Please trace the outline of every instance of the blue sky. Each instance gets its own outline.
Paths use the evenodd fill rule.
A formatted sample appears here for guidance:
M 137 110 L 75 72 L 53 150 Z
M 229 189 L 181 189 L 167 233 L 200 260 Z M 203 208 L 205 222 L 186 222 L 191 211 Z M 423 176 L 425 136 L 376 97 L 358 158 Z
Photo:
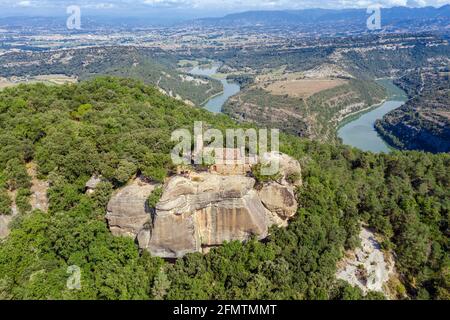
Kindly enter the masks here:
M 325 8 L 364 8 L 374 4 L 380 4 L 384 7 L 399 6 L 407 6 L 414 7 L 430 5 L 435 6 L 441 6 L 446 4 L 450 4 L 450 0 L 202 0 L 84 0 L 0 0 L 0 15 L 21 14 L 29 15 L 34 13 L 37 14 L 61 14 L 65 12 L 65 8 L 70 5 L 78 5 L 86 12 L 103 14 L 107 15 L 112 14 L 114 15 L 121 14 L 127 15 L 137 13 L 143 14 L 148 13 L 186 14 L 188 16 L 193 16 L 223 15 L 227 13 L 249 10 L 273 10 L 282 9 Z

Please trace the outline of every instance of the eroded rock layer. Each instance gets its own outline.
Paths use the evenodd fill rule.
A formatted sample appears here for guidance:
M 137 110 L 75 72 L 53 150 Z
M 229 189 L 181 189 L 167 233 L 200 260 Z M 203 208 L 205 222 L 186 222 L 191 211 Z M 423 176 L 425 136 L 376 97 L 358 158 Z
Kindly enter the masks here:
M 137 239 L 140 248 L 149 251 L 155 256 L 167 258 L 179 258 L 188 253 L 203 252 L 205 248 L 222 245 L 225 241 L 245 241 L 254 236 L 259 239 L 267 237 L 270 225 L 285 226 L 289 218 L 293 217 L 298 209 L 293 188 L 301 184 L 299 177 L 300 166 L 289 162 L 289 171 L 282 163 L 282 169 L 292 175 L 293 168 L 297 169 L 295 185 L 287 183 L 288 179 L 284 173 L 278 182 L 272 182 L 255 188 L 256 182 L 254 178 L 242 175 L 222 175 L 208 172 L 179 175 L 170 178 L 163 187 L 163 194 L 157 206 L 152 211 L 147 204 L 147 199 L 156 187 L 139 179 L 120 190 L 110 200 L 106 217 L 113 234 L 119 236 L 129 236 Z
M 137 178 L 133 183 L 123 188 L 116 193 L 109 202 L 107 208 L 108 212 L 106 216 L 112 233 L 117 236 L 125 236 L 136 237 L 140 230 L 146 225 L 151 223 L 151 219 L 150 210 L 147 204 L 147 200 L 155 188 L 155 185 L 149 184 Z

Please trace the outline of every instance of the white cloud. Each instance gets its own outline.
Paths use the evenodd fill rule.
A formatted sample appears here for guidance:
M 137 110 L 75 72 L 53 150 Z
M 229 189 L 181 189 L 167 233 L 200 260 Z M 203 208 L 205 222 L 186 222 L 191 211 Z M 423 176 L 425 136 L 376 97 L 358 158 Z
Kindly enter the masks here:
M 23 7 L 28 7 L 32 6 L 32 5 L 31 1 L 25 0 L 24 1 L 20 1 L 18 4 L 18 6 Z
M 383 7 L 402 6 L 409 6 L 414 7 L 430 5 L 435 6 L 441 6 L 446 4 L 450 4 L 450 0 L 319 0 L 321 1 L 313 0 L 107 0 L 100 2 L 92 0 L 0 0 L 0 7 L 16 7 L 63 8 L 75 3 L 82 7 L 94 9 L 118 9 L 137 10 L 144 8 L 181 8 L 202 9 L 216 11 L 224 9 L 241 11 L 251 9 L 293 9 L 314 8 L 318 7 L 325 8 L 366 8 L 371 5 L 379 4 Z
M 441 6 L 445 4 L 450 4 L 450 0 L 321 0 L 320 2 L 315 0 L 141 0 L 141 2 L 149 6 L 158 7 L 185 7 L 210 9 L 217 8 L 240 8 L 281 9 L 285 8 L 295 9 L 320 7 L 333 8 L 366 8 L 371 5 L 379 4 L 383 7 L 403 6 L 420 7 L 429 5 L 436 6 Z
M 414 7 L 422 7 L 426 5 L 426 1 L 424 0 L 407 0 L 407 6 Z
M 82 6 L 83 8 L 98 9 L 111 9 L 116 8 L 116 4 L 112 3 L 93 3 L 91 4 L 87 4 Z

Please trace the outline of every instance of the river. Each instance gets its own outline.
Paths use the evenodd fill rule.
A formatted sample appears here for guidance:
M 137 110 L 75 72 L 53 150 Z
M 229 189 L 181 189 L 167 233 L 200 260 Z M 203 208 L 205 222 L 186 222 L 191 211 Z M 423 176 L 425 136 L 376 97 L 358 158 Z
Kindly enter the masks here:
M 365 151 L 370 151 L 376 153 L 389 153 L 392 149 L 382 138 L 375 129 L 375 124 L 376 120 L 383 118 L 384 115 L 402 106 L 407 100 L 407 96 L 400 88 L 396 87 L 390 79 L 376 80 L 388 90 L 388 97 L 387 101 L 380 105 L 350 121 L 345 122 L 338 130 L 338 136 L 342 139 L 344 144 L 352 146 Z
M 358 116 L 350 118 L 341 125 L 338 130 L 338 136 L 342 139 L 343 143 L 360 149 L 364 151 L 369 151 L 377 153 L 389 153 L 392 149 L 382 138 L 375 129 L 375 123 L 377 119 L 382 119 L 385 114 L 400 107 L 407 101 L 407 97 L 404 91 L 394 85 L 391 79 L 381 79 L 376 81 L 385 87 L 388 93 L 388 99 L 382 104 L 373 108 L 367 112 L 363 112 Z M 232 96 L 238 93 L 241 89 L 239 85 L 225 79 L 220 79 L 224 89 L 222 93 L 210 99 L 204 106 L 208 110 L 214 113 L 220 113 L 225 102 Z M 205 68 L 197 66 L 190 70 L 192 74 L 210 77 L 215 76 L 220 65 L 214 63 L 211 67 Z
M 216 113 L 220 113 L 223 106 L 230 97 L 240 92 L 241 88 L 237 83 L 230 81 L 225 80 L 227 79 L 218 79 L 222 84 L 224 89 L 223 92 L 215 96 L 209 100 L 204 105 L 205 108 L 211 112 Z M 211 67 L 205 68 L 197 66 L 190 70 L 191 74 L 204 76 L 211 77 L 216 74 L 218 69 L 220 66 L 219 64 L 215 64 Z

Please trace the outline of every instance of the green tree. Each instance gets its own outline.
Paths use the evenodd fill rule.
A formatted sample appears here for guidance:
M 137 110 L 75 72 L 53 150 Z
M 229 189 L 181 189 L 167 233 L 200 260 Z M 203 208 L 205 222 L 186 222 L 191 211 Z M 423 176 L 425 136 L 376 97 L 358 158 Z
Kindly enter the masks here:
M 0 189 L 0 215 L 9 215 L 12 213 L 12 209 L 11 208 L 12 202 L 8 194 L 5 190 Z

